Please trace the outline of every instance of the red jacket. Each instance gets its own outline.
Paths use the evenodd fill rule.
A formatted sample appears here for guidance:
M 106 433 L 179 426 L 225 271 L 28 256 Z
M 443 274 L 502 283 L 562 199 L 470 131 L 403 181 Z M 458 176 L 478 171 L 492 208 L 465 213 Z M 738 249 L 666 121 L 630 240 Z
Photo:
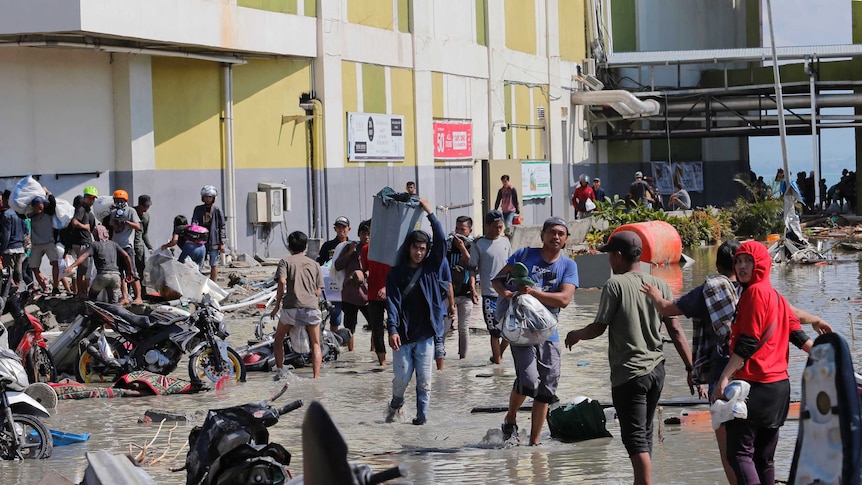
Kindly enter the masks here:
M 591 199 L 595 202 L 595 193 L 590 185 L 582 186 L 580 185 L 574 190 L 571 201 L 572 205 L 577 212 L 587 212 L 585 205 L 587 199 Z
M 734 348 L 742 335 L 754 338 L 758 343 L 759 348 L 755 352 L 735 374 L 735 378 L 760 383 L 769 383 L 788 379 L 788 369 L 790 334 L 796 330 L 801 330 L 801 325 L 785 298 L 772 287 L 769 278 L 772 261 L 766 248 L 761 242 L 749 241 L 742 244 L 736 252 L 734 261 L 744 254 L 753 256 L 754 268 L 751 280 L 745 288 L 739 299 L 736 318 L 731 328 L 731 352 Z

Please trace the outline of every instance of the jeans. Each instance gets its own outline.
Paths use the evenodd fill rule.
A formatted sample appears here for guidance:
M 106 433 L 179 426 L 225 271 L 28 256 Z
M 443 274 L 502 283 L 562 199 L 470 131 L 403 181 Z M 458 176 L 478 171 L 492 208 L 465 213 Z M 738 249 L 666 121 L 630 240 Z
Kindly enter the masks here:
M 429 403 L 429 396 L 432 374 L 432 365 L 434 354 L 434 338 L 428 338 L 417 342 L 402 343 L 398 350 L 393 351 L 392 361 L 394 374 L 392 388 L 393 395 L 390 404 L 390 408 L 399 409 L 404 405 L 404 395 L 415 369 L 416 375 L 417 419 L 426 420 Z
M 468 346 L 468 335 L 470 319 L 472 313 L 473 305 L 471 296 L 456 296 L 455 299 L 459 340 L 459 357 L 462 358 L 466 357 Z M 445 327 L 445 334 L 448 336 L 451 332 L 452 316 L 449 316 L 444 323 Z
M 336 328 L 341 325 L 342 319 L 342 301 L 331 301 L 332 305 L 332 309 L 329 315 L 329 323 L 331 329 Z
M 198 264 L 200 269 L 203 265 L 203 261 L 207 254 L 206 245 L 198 244 L 191 242 L 186 242 L 183 246 L 178 261 L 182 263 L 185 261 L 186 257 L 190 257 L 194 262 Z
M 512 227 L 515 214 L 515 212 L 513 212 L 503 213 L 504 219 L 505 228 L 509 228 Z

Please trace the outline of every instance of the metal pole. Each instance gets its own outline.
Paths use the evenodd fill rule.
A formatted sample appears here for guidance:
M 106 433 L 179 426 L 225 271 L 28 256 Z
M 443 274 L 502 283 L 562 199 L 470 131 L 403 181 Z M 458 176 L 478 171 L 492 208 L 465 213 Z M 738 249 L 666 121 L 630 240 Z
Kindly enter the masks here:
M 817 134 L 817 109 L 815 79 L 814 58 L 806 58 L 805 69 L 809 75 L 811 114 L 811 130 L 813 155 L 815 199 L 814 201 L 818 211 L 822 208 L 822 195 L 820 192 L 820 169 L 819 142 Z
M 777 100 L 777 106 L 781 149 L 783 166 L 788 185 L 790 185 L 790 174 L 787 150 L 786 137 L 786 130 L 781 82 L 774 36 L 772 13 L 771 4 L 771 0 L 766 0 L 772 58 L 775 88 Z
M 233 115 L 232 72 L 232 64 L 227 63 L 223 64 L 224 84 L 225 150 L 225 163 L 226 167 L 225 180 L 225 201 L 224 206 L 230 254 L 236 254 L 237 248 L 236 213 L 234 146 Z

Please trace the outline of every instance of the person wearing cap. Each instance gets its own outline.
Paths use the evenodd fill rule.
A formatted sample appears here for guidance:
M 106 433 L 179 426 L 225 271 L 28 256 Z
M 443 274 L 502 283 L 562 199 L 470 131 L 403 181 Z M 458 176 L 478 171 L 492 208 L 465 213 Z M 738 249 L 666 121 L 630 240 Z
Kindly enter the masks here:
M 515 216 L 519 211 L 519 203 L 518 194 L 516 188 L 511 185 L 509 175 L 502 175 L 501 178 L 502 187 L 498 191 L 497 197 L 495 202 L 494 209 L 501 211 L 504 217 L 504 223 L 506 228 L 511 227 Z
M 541 233 L 542 248 L 522 248 L 515 251 L 493 281 L 497 293 L 510 301 L 516 293 L 531 295 L 544 305 L 556 316 L 571 303 L 575 290 L 579 283 L 576 263 L 563 252 L 569 233 L 566 221 L 558 217 L 551 217 L 544 221 Z M 517 414 L 526 397 L 533 397 L 531 430 L 529 445 L 538 445 L 550 404 L 557 401 L 556 393 L 560 372 L 560 345 L 557 331 L 549 339 L 538 345 L 510 346 L 516 372 L 516 377 L 509 399 L 508 411 L 501 426 L 505 440 L 517 435 Z M 506 283 L 506 279 L 513 275 L 516 267 L 522 265 L 527 269 L 528 273 L 520 277 L 536 282 L 536 286 L 529 286 L 527 281 L 519 281 L 514 292 Z
M 127 253 L 115 242 L 109 239 L 108 229 L 103 225 L 98 225 L 95 229 L 96 235 L 95 239 L 78 257 L 75 261 L 66 268 L 64 276 L 71 274 L 73 269 L 83 264 L 91 257 L 96 270 L 96 276 L 89 285 L 88 298 L 93 301 L 97 300 L 102 290 L 106 290 L 107 303 L 116 304 L 123 282 L 120 273 L 121 267 L 126 270 L 127 274 L 133 274 L 134 270 L 132 260 Z
M 629 200 L 634 204 L 640 203 L 645 206 L 649 205 L 652 199 L 647 182 L 643 179 L 643 175 L 641 171 L 637 171 L 635 174 L 635 181 L 630 185 L 629 196 Z
M 581 174 L 579 177 L 578 187 L 575 188 L 571 198 L 571 202 L 576 214 L 576 218 L 581 218 L 588 217 L 591 212 L 595 209 L 595 201 L 596 197 L 591 186 L 589 184 L 589 177 L 585 174 Z M 592 208 L 588 207 L 588 200 L 591 201 Z
M 600 178 L 597 177 L 593 179 L 593 190 L 597 203 L 604 202 L 606 195 L 605 189 L 602 188 L 602 182 Z
M 476 239 L 470 249 L 470 257 L 469 266 L 471 271 L 478 276 L 478 280 L 481 287 L 481 302 L 484 320 L 490 336 L 490 343 L 492 354 L 490 361 L 494 364 L 500 364 L 502 355 L 508 346 L 508 342 L 503 339 L 499 324 L 495 317 L 498 295 L 492 283 L 492 278 L 497 275 L 504 266 L 511 253 L 511 247 L 509 239 L 505 237 L 501 237 L 505 228 L 504 221 L 505 216 L 500 210 L 493 210 L 486 213 L 484 220 L 484 235 Z
M 127 191 L 119 189 L 113 193 L 113 207 L 105 223 L 111 235 L 111 240 L 117 243 L 128 255 L 134 263 L 136 256 L 133 245 L 135 237 L 135 233 L 140 231 L 142 227 L 140 219 L 136 210 L 129 208 L 128 203 L 129 197 Z M 121 270 L 121 277 L 132 279 L 135 296 L 133 303 L 142 304 L 141 283 L 134 265 L 132 270 L 129 274 Z M 128 290 L 126 285 L 121 285 L 122 296 L 121 305 L 125 305 L 128 301 Z
M 143 194 L 138 197 L 138 203 L 134 208 L 140 221 L 141 229 L 135 232 L 134 243 L 135 265 L 138 275 L 142 277 L 144 273 L 147 255 L 147 251 L 152 251 L 153 247 L 148 236 L 148 231 L 150 220 L 150 216 L 148 211 L 152 204 L 152 200 L 149 195 Z
M 61 255 L 57 247 L 54 236 L 53 217 L 56 207 L 56 199 L 47 189 L 43 187 L 46 193 L 46 197 L 37 196 L 31 203 L 32 211 L 30 216 L 31 234 L 31 242 L 32 246 L 29 258 L 29 266 L 33 271 L 36 280 L 41 287 L 43 292 L 47 293 L 47 286 L 41 273 L 40 268 L 43 258 L 47 256 L 52 269 L 52 277 L 53 295 L 60 295 L 59 260 Z
M 609 335 L 608 353 L 612 399 L 620 423 L 621 437 L 629 455 L 634 472 L 634 484 L 651 484 L 651 456 L 653 437 L 653 417 L 664 385 L 665 373 L 662 336 L 659 329 L 663 323 L 690 377 L 693 367 L 692 356 L 681 325 L 676 317 L 662 317 L 641 290 L 644 284 L 657 287 L 664 299 L 672 299 L 671 289 L 665 281 L 640 271 L 640 258 L 643 250 L 640 237 L 632 231 L 621 231 L 614 234 L 599 251 L 607 253 L 613 274 L 603 288 L 595 321 L 581 329 L 569 331 L 564 344 L 570 349 L 580 341 L 597 338 L 607 331 Z M 690 392 L 694 393 L 694 387 L 689 379 Z
M 65 253 L 77 258 L 86 253 L 88 247 L 94 240 L 94 234 L 96 230 L 96 218 L 92 211 L 92 207 L 98 195 L 98 189 L 92 185 L 84 188 L 83 193 L 77 204 L 73 204 L 75 208 L 75 213 L 69 225 L 69 241 L 70 245 L 65 247 Z M 88 263 L 86 259 L 77 266 L 79 267 L 75 281 L 75 287 L 78 298 L 86 299 L 88 295 Z
M 349 241 L 350 223 L 349 219 L 345 216 L 338 216 L 334 222 L 335 237 L 323 243 L 320 248 L 316 261 L 321 266 L 332 260 L 336 248 L 339 244 Z M 342 306 L 341 301 L 329 300 L 333 305 L 329 318 L 330 328 L 334 333 L 341 324 L 342 312 Z

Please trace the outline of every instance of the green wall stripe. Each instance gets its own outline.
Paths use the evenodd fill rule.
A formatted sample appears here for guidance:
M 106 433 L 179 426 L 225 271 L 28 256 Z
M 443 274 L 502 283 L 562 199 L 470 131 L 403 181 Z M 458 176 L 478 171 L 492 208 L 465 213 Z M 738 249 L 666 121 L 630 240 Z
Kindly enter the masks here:
M 316 0 L 304 0 L 304 15 L 308 17 L 316 17 Z
M 378 113 L 386 113 L 385 67 L 371 64 L 365 64 L 362 66 L 363 112 Z
M 269 11 L 296 15 L 298 12 L 297 0 L 237 0 L 237 6 L 252 8 Z
M 634 0 L 612 0 L 611 5 L 611 11 L 613 38 L 613 50 L 616 52 L 632 52 L 637 50 L 636 5 Z
M 403 33 L 410 33 L 410 17 L 411 13 L 410 8 L 411 3 L 410 0 L 398 0 L 397 8 L 398 8 L 397 14 L 398 18 L 398 30 Z
M 486 0 L 476 0 L 476 43 L 483 46 L 487 46 L 486 25 Z

